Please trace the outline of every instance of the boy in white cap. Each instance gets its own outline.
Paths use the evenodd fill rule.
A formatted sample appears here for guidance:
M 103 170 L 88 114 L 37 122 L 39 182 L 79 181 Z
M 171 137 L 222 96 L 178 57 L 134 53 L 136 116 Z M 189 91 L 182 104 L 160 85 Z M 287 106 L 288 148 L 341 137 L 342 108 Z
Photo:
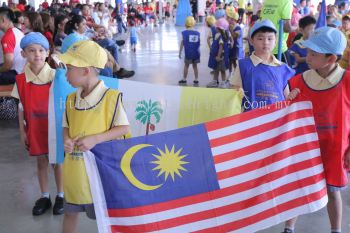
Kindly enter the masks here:
M 28 60 L 23 73 L 16 76 L 16 83 L 12 92 L 12 96 L 20 100 L 18 110 L 20 134 L 22 143 L 26 146 L 30 156 L 36 157 L 37 161 L 37 173 L 41 194 L 41 198 L 37 200 L 32 210 L 32 214 L 36 216 L 44 214 L 51 206 L 48 183 L 48 167 L 49 162 L 48 157 L 48 110 L 49 90 L 55 75 L 55 70 L 51 68 L 45 61 L 49 54 L 49 44 L 46 38 L 41 33 L 35 32 L 31 32 L 22 38 L 20 45 L 22 49 L 22 56 Z M 61 174 L 62 173 L 61 164 L 53 164 L 57 189 L 57 194 L 53 210 L 53 214 L 58 215 L 63 213 L 63 190 Z
M 120 138 L 128 133 L 129 129 L 129 124 L 121 99 L 121 94 L 117 90 L 113 90 L 106 87 L 103 81 L 98 79 L 99 70 L 104 68 L 107 61 L 107 55 L 104 49 L 94 42 L 87 40 L 83 40 L 72 45 L 67 52 L 58 57 L 67 67 L 67 77 L 69 84 L 79 89 L 67 97 L 65 113 L 63 118 L 65 159 L 63 165 L 63 173 L 65 197 L 65 214 L 63 224 L 63 233 L 72 233 L 76 232 L 79 212 L 85 212 L 89 218 L 95 219 L 95 215 L 88 178 L 85 169 L 83 153 L 93 148 L 96 144 L 111 140 Z
M 346 39 L 342 32 L 337 29 L 329 27 L 324 27 L 317 29 L 307 40 L 300 43 L 308 49 L 306 60 L 310 70 L 296 76 L 290 80 L 291 92 L 288 99 L 303 100 L 308 100 L 312 102 L 315 121 L 319 139 L 321 156 L 324 168 L 326 181 L 327 185 L 328 199 L 327 209 L 331 225 L 331 233 L 341 233 L 342 207 L 342 201 L 340 191 L 346 187 L 348 183 L 348 173 L 350 158 L 349 144 L 350 132 L 350 72 L 346 71 L 339 66 L 337 62 L 341 57 L 346 46 Z M 285 233 L 293 233 L 296 218 L 286 221 Z
M 248 111 L 252 109 L 263 107 L 276 102 L 285 100 L 289 93 L 288 80 L 294 76 L 294 71 L 287 65 L 281 62 L 274 57 L 272 52 L 276 42 L 276 35 L 277 31 L 271 20 L 264 20 L 256 22 L 250 31 L 250 40 L 254 48 L 252 55 L 248 58 L 238 60 L 238 64 L 230 81 L 231 85 L 236 89 L 243 89 L 244 95 L 242 106 L 244 111 Z
M 194 86 L 199 84 L 198 77 L 198 71 L 197 64 L 200 63 L 200 50 L 199 52 L 200 44 L 200 33 L 192 28 L 195 26 L 196 21 L 195 20 L 192 16 L 188 16 L 185 23 L 186 29 L 182 33 L 183 38 L 180 45 L 179 56 L 179 58 L 181 58 L 181 54 L 184 47 L 185 53 L 185 63 L 183 75 L 183 79 L 179 81 L 179 84 L 186 84 L 187 82 L 188 69 L 190 64 L 192 64 L 194 72 L 195 78 L 193 82 Z

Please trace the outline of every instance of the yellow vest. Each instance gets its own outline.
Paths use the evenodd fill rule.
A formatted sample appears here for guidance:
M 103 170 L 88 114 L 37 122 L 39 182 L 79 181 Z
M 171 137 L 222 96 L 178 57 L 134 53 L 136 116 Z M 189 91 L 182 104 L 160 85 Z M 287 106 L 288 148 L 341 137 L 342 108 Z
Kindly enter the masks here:
M 69 126 L 69 137 L 71 138 L 88 136 L 90 135 L 104 133 L 112 128 L 118 103 L 118 99 L 122 95 L 116 90 L 108 89 L 98 103 L 98 104 L 88 109 L 76 109 L 75 106 L 76 93 L 73 93 L 68 96 L 66 106 L 67 122 Z M 68 203 L 75 204 L 89 204 L 93 203 L 91 195 L 89 183 L 86 171 L 82 152 L 76 150 L 71 154 L 66 154 L 63 165 L 63 179 L 65 198 Z

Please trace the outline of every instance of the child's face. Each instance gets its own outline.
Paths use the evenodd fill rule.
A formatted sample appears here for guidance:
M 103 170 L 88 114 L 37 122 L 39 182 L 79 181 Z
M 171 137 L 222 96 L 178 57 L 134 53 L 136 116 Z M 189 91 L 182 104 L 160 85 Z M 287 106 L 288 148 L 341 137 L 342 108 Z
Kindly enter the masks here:
M 83 86 L 83 85 L 87 79 L 84 74 L 86 68 L 77 67 L 72 65 L 67 65 L 67 71 L 66 76 L 69 83 L 74 87 L 79 87 Z
M 342 20 L 342 28 L 345 30 L 349 30 L 350 28 L 350 20 Z
M 227 21 L 228 21 L 230 25 L 235 25 L 236 24 L 236 20 L 232 18 L 228 17 L 227 16 Z
M 326 57 L 326 55 L 324 54 L 318 53 L 310 49 L 307 49 L 306 63 L 307 63 L 310 69 L 314 69 L 315 70 L 323 68 L 330 64 L 330 58 L 332 57 Z
M 275 46 L 276 41 L 276 37 L 275 33 L 271 32 L 257 32 L 251 40 L 253 46 L 256 54 L 264 54 L 271 53 Z
M 22 51 L 22 56 L 27 59 L 27 62 L 32 66 L 42 68 L 40 67 L 44 66 L 46 58 L 48 57 L 49 52 L 44 49 L 41 45 L 37 44 L 32 44 L 28 46 Z
M 84 34 L 86 30 L 86 21 L 84 20 L 79 24 L 78 23 L 77 27 L 76 31 L 81 34 Z
M 23 22 L 24 26 L 28 29 L 32 28 L 31 27 L 31 25 L 28 17 L 24 17 Z
M 309 25 L 304 28 L 300 28 L 300 32 L 302 33 L 303 37 L 304 40 L 308 39 L 310 35 L 314 32 L 315 26 L 314 24 L 311 24 Z

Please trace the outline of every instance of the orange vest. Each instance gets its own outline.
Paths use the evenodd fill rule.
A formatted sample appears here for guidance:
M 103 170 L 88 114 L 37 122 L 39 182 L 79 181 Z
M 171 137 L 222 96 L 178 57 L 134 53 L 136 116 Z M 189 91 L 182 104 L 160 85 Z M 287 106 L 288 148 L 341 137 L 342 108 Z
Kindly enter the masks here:
M 301 91 L 296 100 L 308 100 L 312 102 L 315 121 L 320 144 L 321 155 L 323 162 L 327 184 L 334 186 L 345 186 L 348 182 L 347 171 L 344 167 L 344 156 L 349 146 L 350 128 L 350 72 L 346 71 L 337 85 L 331 88 L 324 90 L 313 90 L 306 84 L 301 74 L 296 76 L 290 80 L 290 84 L 291 90 L 298 87 Z
M 42 85 L 34 84 L 30 82 L 26 83 L 26 78 L 24 73 L 23 73 L 16 76 L 16 83 L 21 103 L 22 103 L 24 111 L 24 118 L 26 123 L 25 127 L 28 141 L 29 145 L 29 155 L 34 156 L 48 154 L 48 109 L 49 91 L 51 83 L 44 84 Z

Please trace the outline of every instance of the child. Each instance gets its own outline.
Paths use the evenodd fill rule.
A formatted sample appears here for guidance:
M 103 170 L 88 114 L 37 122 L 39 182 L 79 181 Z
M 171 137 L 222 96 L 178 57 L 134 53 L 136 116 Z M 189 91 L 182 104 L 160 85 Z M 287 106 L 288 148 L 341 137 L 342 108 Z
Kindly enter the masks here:
M 233 7 L 228 7 L 226 10 L 227 19 L 229 23 L 229 29 L 231 37 L 231 42 L 232 46 L 230 49 L 230 60 L 229 69 L 230 75 L 232 72 L 232 65 L 235 69 L 237 65 L 237 60 L 240 59 L 244 58 L 243 41 L 243 32 L 241 27 L 239 26 L 238 21 L 239 17 L 237 13 L 235 11 Z
M 215 35 L 217 31 L 216 32 L 216 28 L 215 26 L 216 20 L 214 16 L 208 16 L 206 19 L 206 23 L 207 27 L 211 28 L 210 29 L 210 33 L 209 31 L 207 38 L 207 42 L 209 49 L 210 49 L 214 36 Z
M 226 79 L 226 69 L 228 69 L 229 63 L 229 48 L 228 44 L 229 40 L 229 35 L 228 30 L 229 24 L 225 18 L 219 18 L 216 22 L 216 26 L 217 32 L 214 37 L 214 39 L 210 51 L 208 67 L 214 70 L 214 75 L 213 79 L 206 87 L 213 87 L 228 88 L 230 84 Z M 222 81 L 219 86 L 218 77 L 220 72 L 221 74 Z
M 312 16 L 305 16 L 299 20 L 299 30 L 302 34 L 302 39 L 295 41 L 293 45 L 292 45 L 290 49 L 290 53 L 295 59 L 296 63 L 297 63 L 295 68 L 296 74 L 300 74 L 309 69 L 309 68 L 306 62 L 307 49 L 302 46 L 301 44 L 303 41 L 308 39 L 309 37 L 313 32 L 315 27 L 316 21 Z
M 186 84 L 187 82 L 186 77 L 187 79 L 189 65 L 192 64 L 194 72 L 195 78 L 194 82 L 193 80 L 194 85 L 198 85 L 199 84 L 198 77 L 198 70 L 197 65 L 200 61 L 200 54 L 199 50 L 200 44 L 200 33 L 197 31 L 193 29 L 193 28 L 195 24 L 195 20 L 192 16 L 188 16 L 185 23 L 186 29 L 182 33 L 183 38 L 180 45 L 179 56 L 179 58 L 181 58 L 181 54 L 184 47 L 185 53 L 185 63 L 183 75 L 183 79 L 179 81 L 179 84 Z
M 285 64 L 276 59 L 272 53 L 276 40 L 276 29 L 274 25 L 270 20 L 266 19 L 267 20 L 257 21 L 251 29 L 249 34 L 251 42 L 254 48 L 254 51 L 250 57 L 238 61 L 238 65 L 232 77 L 231 82 L 234 88 L 242 88 L 246 97 L 243 100 L 242 107 L 244 111 L 248 111 L 252 109 L 265 106 L 285 99 L 289 95 L 288 80 L 294 75 L 294 71 Z
M 306 61 L 311 69 L 290 79 L 291 92 L 288 99 L 307 100 L 312 102 L 315 120 L 320 146 L 320 150 L 327 184 L 328 200 L 327 208 L 331 226 L 331 233 L 341 233 L 342 206 L 342 201 L 340 191 L 346 187 L 348 183 L 348 178 L 347 169 L 349 169 L 350 153 L 349 147 L 350 125 L 350 73 L 341 68 L 337 63 L 346 46 L 346 40 L 343 34 L 337 29 L 329 27 L 323 27 L 317 29 L 302 45 L 308 49 Z M 286 221 L 286 226 L 285 233 L 293 233 L 296 218 Z
M 118 91 L 107 88 L 102 81 L 98 79 L 99 70 L 104 68 L 107 61 L 107 55 L 104 49 L 94 42 L 88 40 L 84 40 L 76 43 L 69 48 L 67 52 L 58 57 L 67 67 L 67 76 L 68 82 L 74 87 L 78 87 L 77 91 L 71 94 L 67 98 L 65 116 L 63 120 L 64 134 L 64 148 L 66 153 L 63 166 L 63 172 L 65 196 L 65 214 L 63 224 L 63 233 L 72 233 L 76 232 L 78 221 L 78 212 L 85 212 L 89 218 L 95 219 L 95 214 L 87 175 L 85 169 L 83 153 L 93 148 L 96 144 L 119 138 L 128 133 L 129 123 L 121 101 L 121 95 Z
M 340 61 L 339 60 L 339 65 L 344 69 L 348 69 L 350 64 L 350 15 L 344 15 L 342 19 L 342 27 L 341 29 L 345 36 L 347 40 L 347 45 L 342 57 Z
M 131 49 L 133 52 L 136 52 L 137 37 L 137 33 L 135 25 L 135 23 L 132 19 L 129 23 L 130 25 L 129 31 L 130 35 L 130 39 Z
M 22 49 L 22 56 L 28 60 L 23 73 L 16 76 L 16 84 L 12 92 L 12 96 L 19 99 L 19 106 L 18 110 L 20 134 L 22 143 L 26 146 L 30 156 L 36 157 L 37 161 L 37 172 L 41 193 L 41 198 L 36 201 L 32 211 L 35 216 L 44 214 L 51 206 L 51 202 L 48 187 L 48 121 L 48 109 L 49 91 L 51 83 L 55 75 L 55 70 L 51 69 L 49 65 L 45 62 L 49 52 L 49 44 L 47 40 L 41 33 L 35 32 L 30 32 L 21 41 L 20 46 Z M 57 194 L 53 210 L 54 215 L 63 214 L 63 190 L 61 174 L 61 164 L 56 164 L 53 166 L 54 170 L 57 190 Z

